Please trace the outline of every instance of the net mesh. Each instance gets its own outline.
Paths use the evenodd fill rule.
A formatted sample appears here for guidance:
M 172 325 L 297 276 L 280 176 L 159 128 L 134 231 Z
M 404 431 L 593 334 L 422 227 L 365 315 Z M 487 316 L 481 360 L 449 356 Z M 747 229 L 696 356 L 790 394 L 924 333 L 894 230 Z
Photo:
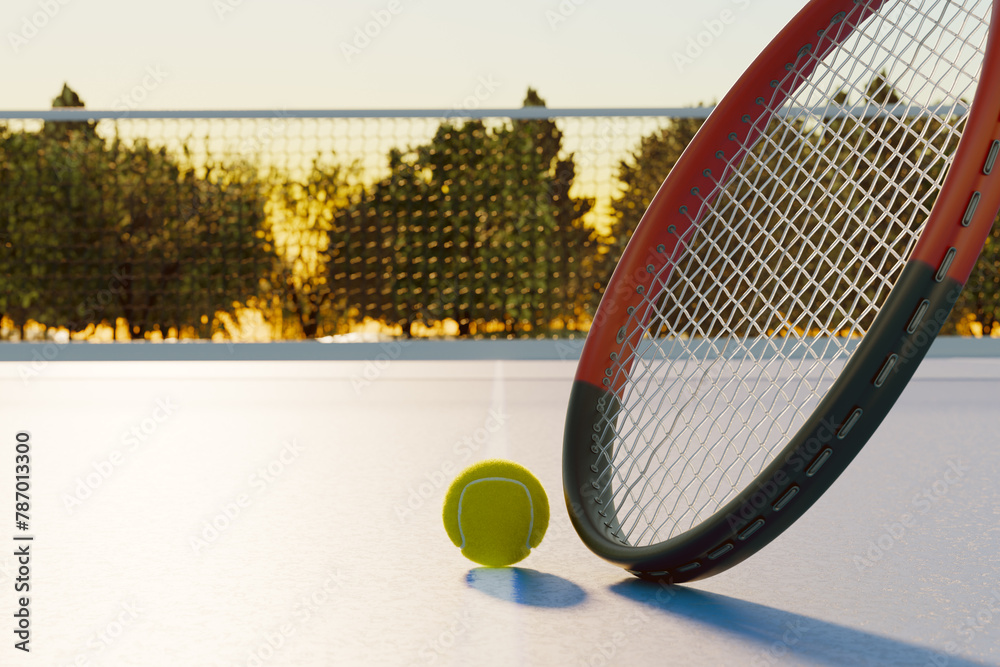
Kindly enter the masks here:
M 834 381 L 889 294 L 926 221 L 964 127 L 967 106 L 974 95 L 988 33 L 991 2 L 914 1 L 870 3 L 875 13 L 858 11 L 832 17 L 829 28 L 795 58 L 780 88 L 795 86 L 794 96 L 776 104 L 760 98 L 760 115 L 751 121 L 759 131 L 729 173 L 690 215 L 693 225 L 646 289 L 643 305 L 633 313 L 612 373 L 621 404 L 605 406 L 603 442 L 609 466 L 599 473 L 600 492 L 613 499 L 620 541 L 637 547 L 660 542 L 698 525 L 749 485 L 809 416 Z
M 0 119 L 0 340 L 164 340 L 192 338 L 240 341 L 399 335 L 501 337 L 582 336 L 617 259 L 614 238 L 628 236 L 614 208 L 626 189 L 618 179 L 621 165 L 643 139 L 673 126 L 671 118 L 628 110 L 621 115 L 562 115 L 535 107 L 536 118 L 486 116 L 459 110 L 408 116 L 403 111 L 367 116 L 302 117 L 278 110 L 255 117 L 186 117 L 183 112 L 160 118 L 125 112 L 95 121 L 56 119 Z

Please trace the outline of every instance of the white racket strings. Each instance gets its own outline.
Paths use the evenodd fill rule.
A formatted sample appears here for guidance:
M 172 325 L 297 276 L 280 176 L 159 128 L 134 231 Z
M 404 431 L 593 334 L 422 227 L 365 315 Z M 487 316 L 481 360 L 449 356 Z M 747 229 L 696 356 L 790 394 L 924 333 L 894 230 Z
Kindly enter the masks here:
M 835 16 L 822 35 L 810 35 L 778 88 L 799 83 L 791 100 L 758 98 L 759 114 L 749 122 L 760 131 L 712 192 L 701 192 L 701 209 L 687 211 L 693 226 L 645 287 L 645 303 L 632 314 L 625 346 L 612 369 L 621 404 L 606 406 L 600 439 L 608 466 L 599 472 L 599 492 L 617 507 L 618 539 L 635 547 L 658 543 L 700 524 L 751 483 L 812 413 L 887 299 L 923 228 L 961 135 L 982 65 L 992 3 L 937 0 L 887 2 L 858 26 L 849 22 L 861 12 Z M 738 154 L 731 137 L 719 146 L 725 154 Z M 828 45 L 851 33 L 831 52 Z

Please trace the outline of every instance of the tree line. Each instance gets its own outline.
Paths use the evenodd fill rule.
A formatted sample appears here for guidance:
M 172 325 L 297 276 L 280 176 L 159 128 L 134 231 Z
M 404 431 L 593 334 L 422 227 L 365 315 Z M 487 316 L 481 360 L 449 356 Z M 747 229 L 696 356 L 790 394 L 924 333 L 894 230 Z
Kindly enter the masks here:
M 564 335 L 585 330 L 621 251 L 663 179 L 700 126 L 701 120 L 676 119 L 647 137 L 618 166 L 620 193 L 612 203 L 614 223 L 607 234 L 584 223 L 596 202 L 573 194 L 578 173 L 574 155 L 565 151 L 562 132 L 553 120 L 511 120 L 496 126 L 476 120 L 442 122 L 430 141 L 389 151 L 387 173 L 375 182 L 363 182 L 357 169 L 320 155 L 301 178 L 239 158 L 191 160 L 192 145 L 175 152 L 147 141 L 98 136 L 93 122 L 46 122 L 39 131 L 0 130 L 0 314 L 18 330 L 30 321 L 79 333 L 123 320 L 133 340 L 171 331 L 208 338 L 250 311 L 260 314 L 279 338 L 310 338 L 348 331 L 367 318 L 410 335 L 416 325 L 454 321 L 460 335 Z M 961 333 L 992 330 L 1000 311 L 997 262 L 990 250 L 1000 245 L 996 229 L 946 330 Z M 82 107 L 80 96 L 65 86 L 54 107 Z M 524 106 L 545 106 L 538 94 L 529 89 Z

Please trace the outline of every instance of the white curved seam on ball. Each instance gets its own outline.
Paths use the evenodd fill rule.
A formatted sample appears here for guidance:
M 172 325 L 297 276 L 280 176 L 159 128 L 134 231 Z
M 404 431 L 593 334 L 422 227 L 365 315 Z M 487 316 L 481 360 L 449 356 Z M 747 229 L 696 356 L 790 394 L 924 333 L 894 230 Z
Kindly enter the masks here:
M 482 482 L 491 481 L 511 482 L 520 486 L 525 492 L 527 496 L 529 504 L 530 515 L 528 536 L 525 545 L 528 550 L 532 549 L 530 543 L 533 530 L 533 525 L 534 513 L 532 495 L 524 483 L 518 480 L 507 478 L 492 477 L 474 480 L 465 485 L 460 496 L 458 507 L 458 524 L 460 535 L 462 539 L 461 549 L 464 549 L 466 545 L 466 540 L 462 526 L 461 518 L 462 512 L 462 507 L 466 490 L 474 484 Z

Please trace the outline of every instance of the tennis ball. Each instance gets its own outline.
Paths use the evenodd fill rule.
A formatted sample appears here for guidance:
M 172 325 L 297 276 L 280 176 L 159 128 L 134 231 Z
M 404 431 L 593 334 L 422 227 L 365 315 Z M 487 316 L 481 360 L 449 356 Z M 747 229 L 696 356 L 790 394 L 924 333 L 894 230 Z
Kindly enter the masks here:
M 445 498 L 443 516 L 445 528 L 451 540 L 469 560 L 490 567 L 502 567 L 521 561 L 541 542 L 547 528 L 549 519 L 549 506 L 547 497 L 539 481 L 524 467 L 506 460 L 490 459 L 474 464 L 460 473 L 452 483 Z

